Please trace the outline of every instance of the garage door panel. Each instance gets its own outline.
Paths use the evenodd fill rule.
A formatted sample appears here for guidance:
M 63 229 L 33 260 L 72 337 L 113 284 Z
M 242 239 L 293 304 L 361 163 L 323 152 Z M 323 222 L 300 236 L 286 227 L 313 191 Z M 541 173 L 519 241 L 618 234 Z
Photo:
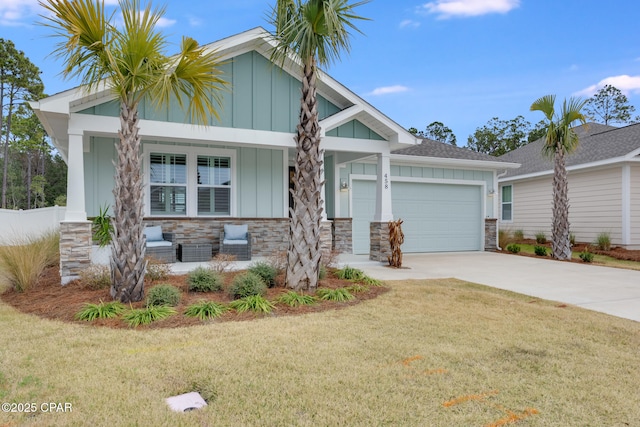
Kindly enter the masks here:
M 423 183 L 411 183 L 394 181 L 391 183 L 393 212 L 394 218 L 403 220 L 402 228 L 405 235 L 405 242 L 402 247 L 403 252 L 431 252 L 481 250 L 482 227 L 481 187 L 477 185 L 466 185 Z M 375 208 L 375 181 L 353 181 L 353 224 L 354 253 L 369 253 L 369 224 L 373 219 Z

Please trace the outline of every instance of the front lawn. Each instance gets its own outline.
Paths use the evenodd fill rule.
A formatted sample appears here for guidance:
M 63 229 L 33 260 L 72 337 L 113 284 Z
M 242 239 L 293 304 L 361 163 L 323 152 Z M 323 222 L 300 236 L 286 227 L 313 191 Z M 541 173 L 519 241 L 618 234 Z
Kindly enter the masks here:
M 138 330 L 102 328 L 50 320 L 24 314 L 0 301 L 0 401 L 12 403 L 35 403 L 36 413 L 0 412 L 0 425 L 41 426 L 85 425 L 102 426 L 152 425 L 157 426 L 245 425 L 348 426 L 394 425 L 411 426 L 469 426 L 508 425 L 537 426 L 634 425 L 640 417 L 637 394 L 640 381 L 640 323 L 456 280 L 389 282 L 390 292 L 345 309 L 292 316 L 266 316 L 243 322 L 214 322 L 183 328 Z M 163 398 L 198 390 L 209 403 L 206 408 L 185 413 L 171 413 Z M 45 411 L 52 401 L 61 412 Z

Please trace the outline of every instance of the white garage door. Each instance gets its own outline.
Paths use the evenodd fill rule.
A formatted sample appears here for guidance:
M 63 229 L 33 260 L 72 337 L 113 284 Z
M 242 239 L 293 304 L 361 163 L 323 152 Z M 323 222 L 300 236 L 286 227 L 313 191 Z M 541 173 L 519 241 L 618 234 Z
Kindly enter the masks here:
M 481 250 L 484 224 L 482 214 L 482 187 L 478 185 L 468 185 L 402 182 L 391 182 L 394 220 L 399 218 L 403 220 L 402 228 L 405 235 L 405 242 L 402 247 L 403 252 L 433 252 Z M 376 181 L 354 180 L 352 192 L 353 242 L 354 253 L 364 254 L 369 253 L 369 223 L 373 220 L 375 208 Z

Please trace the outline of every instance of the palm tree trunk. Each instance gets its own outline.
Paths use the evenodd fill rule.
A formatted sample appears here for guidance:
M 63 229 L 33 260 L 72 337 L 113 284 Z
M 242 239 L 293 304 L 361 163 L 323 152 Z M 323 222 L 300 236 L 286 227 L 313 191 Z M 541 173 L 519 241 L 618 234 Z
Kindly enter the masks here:
M 111 291 L 111 296 L 115 299 L 125 303 L 139 301 L 144 298 L 144 278 L 146 270 L 145 249 L 142 220 L 143 212 L 141 161 L 140 149 L 141 141 L 138 132 L 138 123 L 137 106 L 130 108 L 126 103 L 122 103 L 120 116 L 121 126 L 119 133 L 119 142 L 116 146 L 117 159 L 115 176 L 114 195 L 115 200 L 114 215 L 114 230 L 112 238 L 111 275 L 112 280 Z
M 569 211 L 568 184 L 567 173 L 565 163 L 565 152 L 559 141 L 554 156 L 553 198 L 552 251 L 553 257 L 560 260 L 567 260 L 571 258 L 571 248 L 569 234 Z
M 323 184 L 320 179 L 323 162 L 320 146 L 320 128 L 318 120 L 316 89 L 316 76 L 315 61 L 311 59 L 306 61 L 302 83 L 302 90 L 300 120 L 297 128 L 296 143 L 297 150 L 294 177 L 294 188 L 292 192 L 295 207 L 291 210 L 290 229 L 290 238 L 285 282 L 287 287 L 297 290 L 316 290 L 318 282 L 318 275 L 321 257 L 320 244 L 320 231 L 322 216 L 321 188 Z

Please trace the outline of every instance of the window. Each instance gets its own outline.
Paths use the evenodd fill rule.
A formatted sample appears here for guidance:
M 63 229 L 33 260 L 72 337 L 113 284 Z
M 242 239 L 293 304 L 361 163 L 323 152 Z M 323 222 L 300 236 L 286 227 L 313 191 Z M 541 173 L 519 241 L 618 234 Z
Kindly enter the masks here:
M 149 216 L 184 216 L 188 217 L 205 216 L 234 216 L 234 179 L 235 150 L 223 149 L 169 146 L 147 145 L 145 151 L 148 167 L 145 177 L 149 189 L 145 205 Z
M 502 221 L 512 221 L 513 211 L 512 185 L 506 185 L 501 188 L 501 217 Z
M 186 215 L 187 199 L 187 155 L 151 153 L 150 158 L 150 207 L 152 215 Z
M 230 215 L 231 201 L 231 159 L 227 157 L 197 156 L 197 207 L 198 215 Z

